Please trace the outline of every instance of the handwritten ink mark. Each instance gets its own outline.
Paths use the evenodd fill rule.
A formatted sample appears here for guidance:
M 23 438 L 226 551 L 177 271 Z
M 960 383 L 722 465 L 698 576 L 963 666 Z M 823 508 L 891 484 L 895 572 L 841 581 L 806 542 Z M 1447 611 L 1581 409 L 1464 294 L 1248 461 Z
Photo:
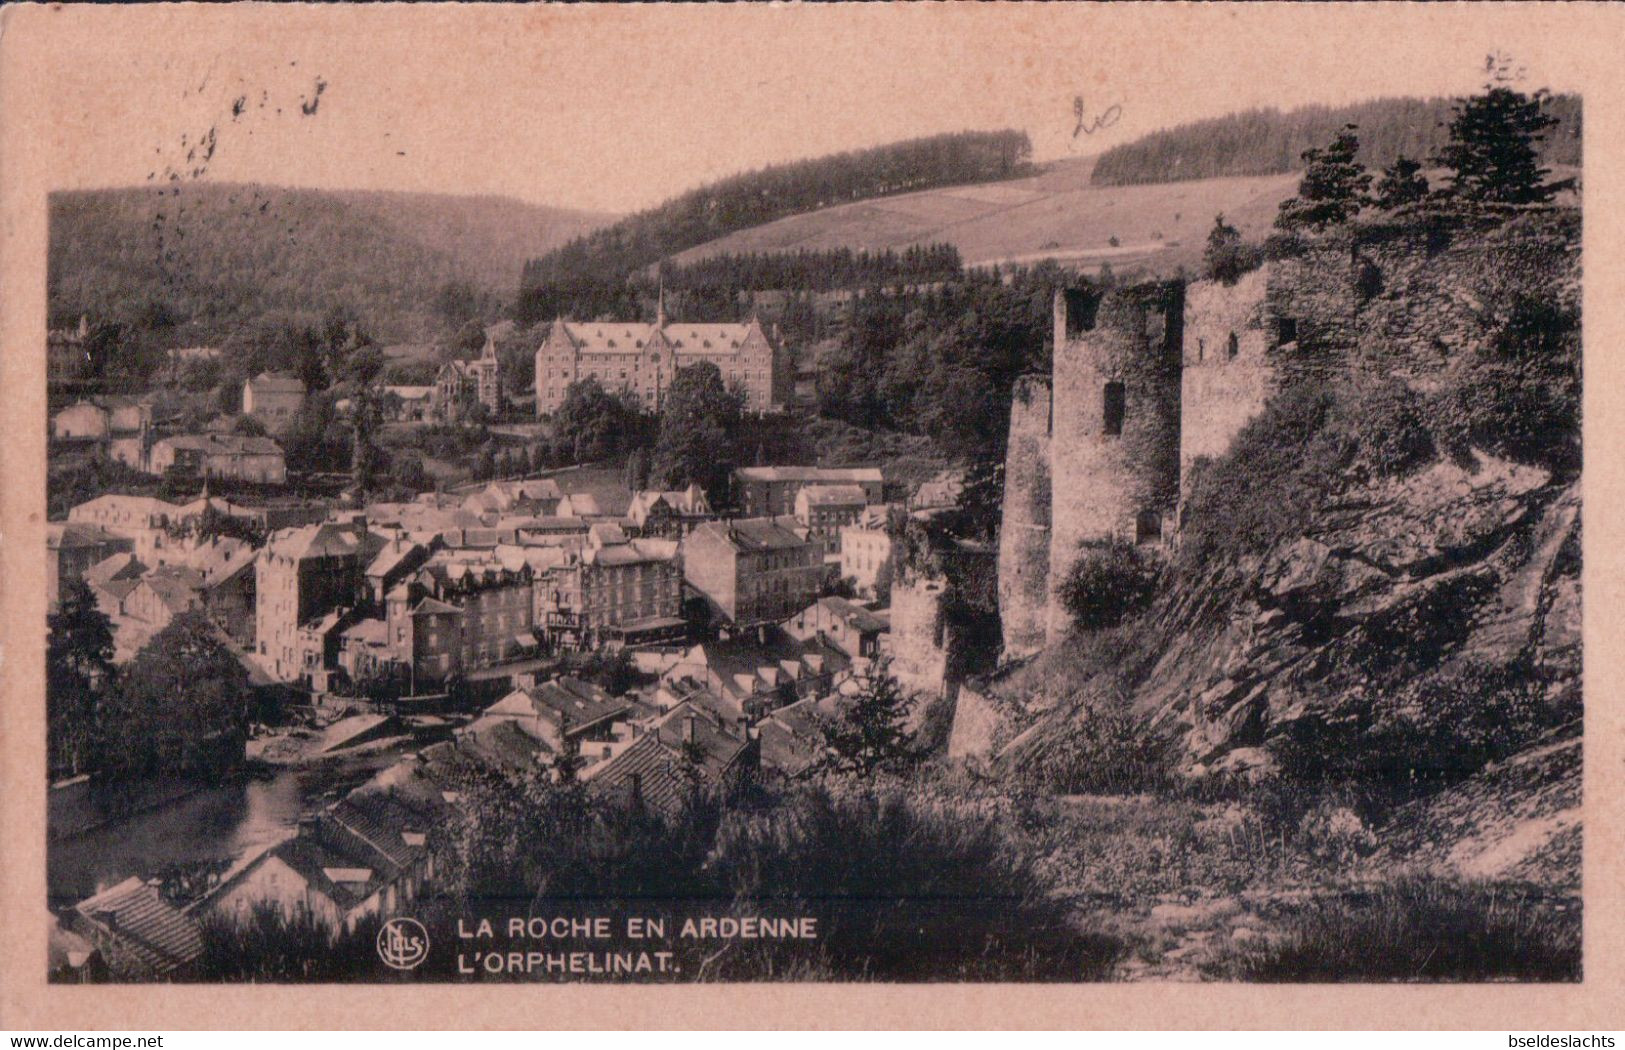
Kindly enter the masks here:
M 1083 96 L 1079 95 L 1074 97 L 1073 110 L 1076 124 L 1073 134 L 1074 139 L 1081 135 L 1091 135 L 1116 125 L 1121 119 L 1124 110 L 1120 104 L 1113 104 L 1091 119 L 1088 119 L 1086 104 Z

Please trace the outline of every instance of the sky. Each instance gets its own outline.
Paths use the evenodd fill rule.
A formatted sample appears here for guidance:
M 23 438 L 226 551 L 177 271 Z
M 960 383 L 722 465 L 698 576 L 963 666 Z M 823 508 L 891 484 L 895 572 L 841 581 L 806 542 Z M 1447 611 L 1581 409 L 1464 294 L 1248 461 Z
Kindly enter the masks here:
M 1346 102 L 1382 96 L 1460 94 L 1481 84 L 1485 53 L 1508 47 L 1528 71 L 1527 86 L 1565 90 L 1563 53 L 1507 29 L 1497 8 L 1463 16 L 1461 6 L 1392 5 L 1380 30 L 1355 9 L 1206 5 L 1176 8 L 977 4 L 795 6 L 778 4 L 615 8 L 311 8 L 307 9 L 179 8 L 128 15 L 116 33 L 94 11 L 72 10 L 54 45 L 76 60 L 53 62 L 46 97 L 56 134 L 51 170 L 56 189 L 139 184 L 179 177 L 330 188 L 390 189 L 505 195 L 540 204 L 609 212 L 640 209 L 710 180 L 761 166 L 944 131 L 1014 127 L 1030 133 L 1038 160 L 1084 155 L 1166 126 L 1252 107 Z M 1085 121 L 1101 127 L 1079 134 L 1073 100 L 1082 95 Z

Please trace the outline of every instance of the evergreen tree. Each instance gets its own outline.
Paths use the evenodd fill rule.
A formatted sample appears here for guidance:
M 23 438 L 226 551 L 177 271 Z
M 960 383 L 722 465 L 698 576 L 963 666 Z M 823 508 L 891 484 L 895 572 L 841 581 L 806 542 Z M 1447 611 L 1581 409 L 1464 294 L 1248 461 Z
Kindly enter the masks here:
M 646 450 L 642 448 L 637 448 L 632 451 L 628 457 L 625 470 L 625 480 L 628 489 L 634 493 L 645 490 L 649 487 L 650 472 L 651 468 L 649 456 Z
M 846 699 L 838 717 L 826 721 L 823 726 L 825 753 L 821 765 L 824 769 L 867 777 L 879 772 L 898 772 L 916 763 L 922 757 L 912 743 L 906 724 L 912 701 L 882 659 L 857 677 L 858 691 Z
M 1393 209 L 1424 200 L 1429 193 L 1429 185 L 1425 176 L 1421 174 L 1421 164 L 1401 154 L 1384 172 L 1376 187 L 1375 205 L 1384 209 Z
M 1209 234 L 1204 254 L 1204 272 L 1208 278 L 1229 285 L 1233 284 L 1243 275 L 1258 265 L 1258 253 L 1244 242 L 1239 229 L 1225 221 L 1223 214 L 1219 213 Z
M 1359 146 L 1355 125 L 1349 124 L 1339 131 L 1331 144 L 1324 148 L 1312 148 L 1301 154 L 1306 168 L 1296 196 L 1281 203 L 1276 225 L 1283 229 L 1311 228 L 1322 229 L 1347 222 L 1369 202 L 1368 191 L 1373 178 L 1356 158 Z
M 98 699 L 111 680 L 114 645 L 110 620 L 98 610 L 93 594 L 83 580 L 75 580 L 60 594 L 58 610 L 49 616 L 46 689 L 49 766 L 54 771 L 76 774 L 92 763 L 92 742 L 95 737 Z
M 1450 141 L 1438 154 L 1436 162 L 1452 170 L 1447 191 L 1458 199 L 1474 203 L 1515 204 L 1546 203 L 1556 191 L 1544 183 L 1549 170 L 1541 165 L 1537 148 L 1545 130 L 1558 122 L 1544 110 L 1547 96 L 1543 90 L 1527 96 L 1503 84 L 1490 83 L 1482 94 L 1458 100 L 1449 129 Z

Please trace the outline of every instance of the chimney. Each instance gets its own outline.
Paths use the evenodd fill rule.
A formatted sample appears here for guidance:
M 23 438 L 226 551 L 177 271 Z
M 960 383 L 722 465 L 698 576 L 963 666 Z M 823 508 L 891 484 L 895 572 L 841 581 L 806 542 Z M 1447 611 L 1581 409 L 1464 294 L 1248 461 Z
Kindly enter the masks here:
M 696 716 L 692 714 L 688 714 L 684 719 L 683 738 L 685 744 L 690 744 L 694 742 L 695 738 L 695 726 Z

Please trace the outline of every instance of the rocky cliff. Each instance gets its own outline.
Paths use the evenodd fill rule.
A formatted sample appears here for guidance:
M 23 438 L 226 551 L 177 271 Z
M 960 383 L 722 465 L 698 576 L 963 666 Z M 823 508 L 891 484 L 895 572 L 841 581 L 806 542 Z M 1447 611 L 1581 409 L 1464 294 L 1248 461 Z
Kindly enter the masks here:
M 1405 479 L 1346 488 L 1324 504 L 1311 529 L 1263 554 L 1179 576 L 1134 630 L 1151 659 L 1125 683 L 1121 666 L 1079 681 L 1066 670 L 1092 642 L 1085 635 L 990 684 L 1032 722 L 998 753 L 1007 769 L 1037 761 L 1071 721 L 1112 692 L 1125 698 L 1138 721 L 1172 746 L 1170 761 L 1185 777 L 1272 772 L 1278 761 L 1272 743 L 1284 743 L 1296 722 L 1362 718 L 1360 703 L 1411 703 L 1406 684 L 1476 668 L 1519 668 L 1556 710 L 1577 703 L 1579 687 L 1579 494 L 1577 484 L 1555 484 L 1545 470 L 1481 456 L 1469 467 L 1445 459 Z

